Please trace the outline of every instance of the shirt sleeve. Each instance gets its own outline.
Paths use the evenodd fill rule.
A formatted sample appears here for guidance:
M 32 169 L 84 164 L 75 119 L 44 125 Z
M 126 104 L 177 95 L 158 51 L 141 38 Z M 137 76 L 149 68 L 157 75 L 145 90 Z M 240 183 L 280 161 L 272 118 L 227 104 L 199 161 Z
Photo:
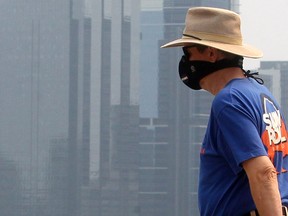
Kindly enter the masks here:
M 252 158 L 260 156 L 268 155 L 260 137 L 255 119 L 247 109 L 246 111 L 243 107 L 231 104 L 224 107 L 219 113 L 217 118 L 217 122 L 219 129 L 217 136 L 217 142 L 219 146 L 217 146 L 219 152 L 227 161 L 235 174 L 239 173 L 242 169 L 241 164 L 245 161 Z

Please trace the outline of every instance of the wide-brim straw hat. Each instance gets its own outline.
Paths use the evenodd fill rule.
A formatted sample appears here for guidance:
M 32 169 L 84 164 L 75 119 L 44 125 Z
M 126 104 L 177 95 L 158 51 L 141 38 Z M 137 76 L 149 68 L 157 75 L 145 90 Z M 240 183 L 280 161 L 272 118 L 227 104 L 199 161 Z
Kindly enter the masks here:
M 203 7 L 197 7 L 188 9 L 185 22 L 185 26 L 182 38 L 172 41 L 160 47 L 163 48 L 181 46 L 188 46 L 192 44 L 198 44 L 216 48 L 224 51 L 245 57 L 252 58 L 259 58 L 263 56 L 261 51 L 245 43 L 244 45 L 241 32 L 241 21 L 240 16 L 236 13 L 232 11 L 224 9 L 217 8 Z

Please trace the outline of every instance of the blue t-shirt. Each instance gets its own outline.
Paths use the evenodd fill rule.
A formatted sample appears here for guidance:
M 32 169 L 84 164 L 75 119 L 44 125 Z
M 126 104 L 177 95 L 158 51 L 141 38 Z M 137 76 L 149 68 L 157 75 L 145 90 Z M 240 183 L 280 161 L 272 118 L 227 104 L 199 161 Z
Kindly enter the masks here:
M 215 97 L 213 101 L 208 126 L 202 146 L 200 157 L 199 196 L 199 204 L 200 212 L 202 216 L 242 215 L 256 208 L 251 195 L 248 179 L 244 170 L 241 164 L 245 161 L 254 157 L 263 156 L 269 156 L 277 171 L 280 191 L 282 198 L 282 202 L 288 204 L 288 153 L 287 134 L 283 116 L 275 99 L 266 87 L 259 84 L 253 79 L 244 78 L 231 80 Z

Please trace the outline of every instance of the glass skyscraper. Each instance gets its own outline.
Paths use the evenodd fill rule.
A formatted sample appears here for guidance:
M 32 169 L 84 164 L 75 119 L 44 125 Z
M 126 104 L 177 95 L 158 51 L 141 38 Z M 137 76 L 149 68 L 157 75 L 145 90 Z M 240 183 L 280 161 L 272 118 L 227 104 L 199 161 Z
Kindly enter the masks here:
M 33 216 L 44 215 L 79 216 L 81 211 L 81 189 L 87 182 L 88 171 L 82 167 L 88 167 L 87 159 L 87 140 L 89 140 L 89 129 L 86 124 L 90 117 L 86 111 L 91 99 L 83 96 L 89 87 L 90 68 L 86 65 L 90 65 L 90 36 L 84 33 L 91 31 L 88 20 L 84 19 L 84 2 L 79 0 L 44 1 L 40 0 L 14 1 L 1 1 L 1 19 L 0 23 L 1 43 L 1 60 L 0 113 L 1 117 L 0 128 L 1 188 L 7 188 L 1 195 L 1 215 Z
M 96 140 L 96 145 L 98 142 L 99 156 L 98 175 L 93 179 L 97 187 L 99 208 L 96 211 L 97 215 L 105 216 L 116 215 L 123 216 L 132 215 L 130 216 L 139 215 L 138 190 L 139 186 L 138 175 L 138 155 L 139 131 L 138 127 L 139 123 L 139 63 L 140 41 L 140 24 L 139 26 L 140 1 L 120 0 L 98 1 L 97 13 L 96 28 L 101 28 L 100 35 L 95 32 L 95 36 L 98 37 L 98 44 L 94 43 L 94 47 L 100 51 L 95 57 L 100 59 L 98 68 L 94 72 L 98 75 L 94 80 L 99 86 L 93 83 L 99 92 L 97 96 L 98 104 L 94 104 L 99 113 L 95 128 L 99 130 Z

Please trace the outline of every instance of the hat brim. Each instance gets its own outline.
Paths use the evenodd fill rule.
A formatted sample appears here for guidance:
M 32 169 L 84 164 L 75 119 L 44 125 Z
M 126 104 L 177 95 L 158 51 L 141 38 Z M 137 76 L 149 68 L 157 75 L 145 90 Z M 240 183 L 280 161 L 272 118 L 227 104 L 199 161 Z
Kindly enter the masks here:
M 190 38 L 182 38 L 170 42 L 161 46 L 161 48 L 165 48 L 183 46 L 187 46 L 193 44 L 198 44 L 216 48 L 217 49 L 231 53 L 241 56 L 249 58 L 261 58 L 263 55 L 262 51 L 259 50 L 247 44 L 238 45 L 221 43 L 219 42 L 201 40 Z

